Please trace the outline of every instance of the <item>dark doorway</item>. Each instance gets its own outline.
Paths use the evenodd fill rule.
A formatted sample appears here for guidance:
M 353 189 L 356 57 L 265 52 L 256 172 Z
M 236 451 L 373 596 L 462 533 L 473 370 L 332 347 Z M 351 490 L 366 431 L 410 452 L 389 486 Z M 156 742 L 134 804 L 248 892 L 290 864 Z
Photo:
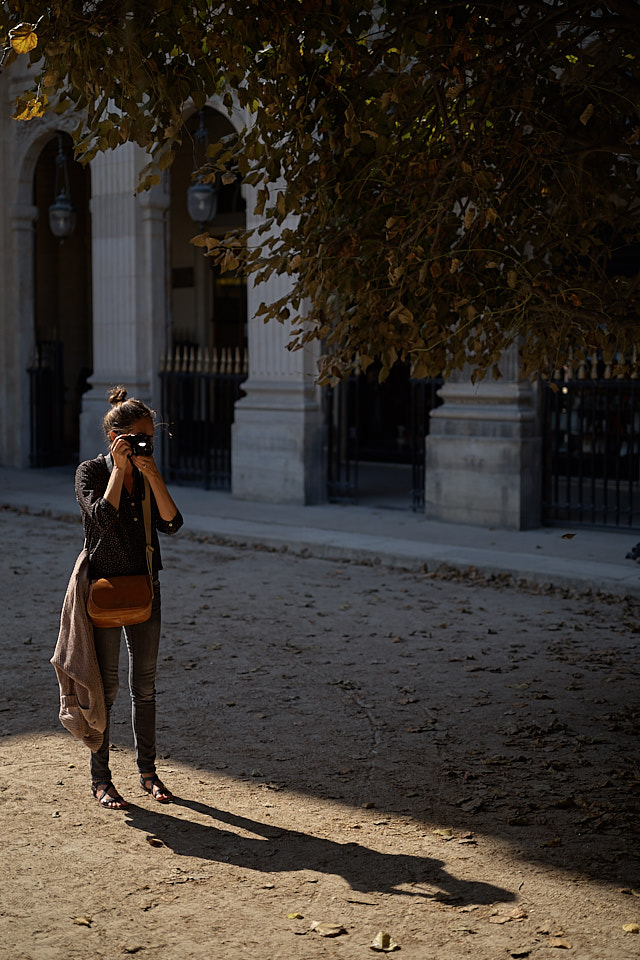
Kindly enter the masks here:
M 71 136 L 60 134 L 49 141 L 42 151 L 36 165 L 33 187 L 33 199 L 40 212 L 36 225 L 34 242 L 35 276 L 34 314 L 35 330 L 35 349 L 29 373 L 31 381 L 31 465 L 38 467 L 77 462 L 79 449 L 79 419 L 82 394 L 88 389 L 87 380 L 92 371 L 91 274 L 90 171 L 74 160 Z M 61 145 L 64 152 L 71 200 L 75 211 L 75 226 L 70 236 L 62 241 L 54 236 L 49 226 L 48 209 L 56 197 L 56 160 Z

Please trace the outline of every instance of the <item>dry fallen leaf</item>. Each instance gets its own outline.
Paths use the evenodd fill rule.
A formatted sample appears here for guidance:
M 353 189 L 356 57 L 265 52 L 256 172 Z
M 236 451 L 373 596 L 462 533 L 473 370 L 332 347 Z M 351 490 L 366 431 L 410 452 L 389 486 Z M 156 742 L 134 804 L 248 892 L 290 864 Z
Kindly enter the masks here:
M 371 949 L 381 952 L 391 952 L 400 949 L 399 945 L 393 939 L 389 933 L 381 930 L 378 933 L 370 945 Z
M 624 932 L 628 933 L 639 934 L 640 932 L 640 925 L 636 923 L 630 923 L 628 924 L 624 924 L 622 928 Z
M 528 919 L 528 914 L 526 910 L 522 908 L 517 908 L 508 913 L 497 913 L 488 918 L 490 923 L 501 924 L 509 922 L 520 922 Z
M 164 845 L 162 840 L 156 837 L 152 836 L 146 836 L 146 840 L 151 846 L 156 847 L 161 847 Z
M 91 927 L 92 923 L 92 918 L 85 916 L 80 916 L 78 917 L 73 917 L 72 920 L 74 924 L 89 927 Z
M 294 920 L 299 920 L 304 919 L 303 915 L 297 912 L 294 912 L 287 914 L 287 919 Z
M 310 925 L 310 930 L 323 937 L 336 937 L 347 932 L 343 925 L 314 921 Z
M 453 832 L 452 828 L 435 828 L 432 832 L 436 835 L 443 838 L 447 839 L 451 839 L 453 836 Z

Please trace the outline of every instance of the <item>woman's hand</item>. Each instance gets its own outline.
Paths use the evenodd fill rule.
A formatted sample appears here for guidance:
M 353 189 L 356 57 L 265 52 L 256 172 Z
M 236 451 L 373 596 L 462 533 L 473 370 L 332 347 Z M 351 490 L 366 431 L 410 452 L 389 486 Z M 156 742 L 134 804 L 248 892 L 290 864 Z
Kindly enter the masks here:
M 164 521 L 171 522 L 178 512 L 177 508 L 167 488 L 153 457 L 149 456 L 131 455 L 131 461 L 134 465 L 149 482 L 154 495 L 160 516 Z
M 153 456 L 131 455 L 130 459 L 133 465 L 151 482 L 160 478 L 160 473 Z
M 120 435 L 115 437 L 111 444 L 110 450 L 113 460 L 115 466 L 122 471 L 126 472 L 131 456 L 131 448 L 128 439 L 126 435 Z

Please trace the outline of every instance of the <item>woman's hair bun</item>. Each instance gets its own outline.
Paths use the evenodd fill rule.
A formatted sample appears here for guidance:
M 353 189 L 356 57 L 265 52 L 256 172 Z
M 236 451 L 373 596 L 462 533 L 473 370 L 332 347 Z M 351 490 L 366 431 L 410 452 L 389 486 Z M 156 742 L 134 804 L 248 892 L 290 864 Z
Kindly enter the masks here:
M 108 397 L 110 404 L 114 406 L 124 402 L 127 396 L 127 389 L 121 385 L 118 385 L 110 390 Z

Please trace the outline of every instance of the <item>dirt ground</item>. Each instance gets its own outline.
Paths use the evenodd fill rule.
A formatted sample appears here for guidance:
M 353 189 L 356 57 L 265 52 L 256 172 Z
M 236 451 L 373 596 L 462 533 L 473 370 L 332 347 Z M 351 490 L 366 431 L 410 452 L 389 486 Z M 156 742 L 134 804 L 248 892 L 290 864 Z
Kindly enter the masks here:
M 158 677 L 160 774 L 180 799 L 164 807 L 139 790 L 133 758 L 125 664 L 112 728 L 114 781 L 132 805 L 126 814 L 102 810 L 89 794 L 88 751 L 58 724 L 58 687 L 51 664 L 62 596 L 82 539 L 79 523 L 1 510 L 3 627 L 0 648 L 0 957 L 5 960 L 80 960 L 138 955 L 149 960 L 227 958 L 355 960 L 376 955 L 371 945 L 381 930 L 390 934 L 407 960 L 576 957 L 582 960 L 629 960 L 640 956 L 640 935 L 622 928 L 640 923 L 639 819 L 640 804 L 638 604 L 605 598 L 526 590 L 501 581 L 333 562 L 208 542 L 185 532 L 162 542 L 164 627 Z

